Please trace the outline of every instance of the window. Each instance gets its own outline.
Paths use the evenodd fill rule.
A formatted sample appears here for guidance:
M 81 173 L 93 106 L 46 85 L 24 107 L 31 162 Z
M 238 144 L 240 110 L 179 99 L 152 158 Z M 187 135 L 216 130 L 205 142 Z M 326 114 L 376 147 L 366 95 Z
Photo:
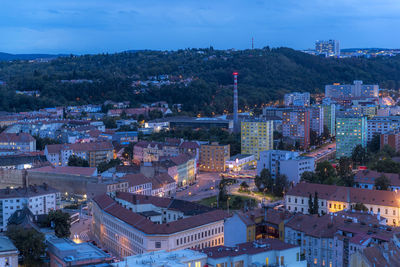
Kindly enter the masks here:
M 155 243 L 155 248 L 161 248 L 161 242 L 157 241 Z

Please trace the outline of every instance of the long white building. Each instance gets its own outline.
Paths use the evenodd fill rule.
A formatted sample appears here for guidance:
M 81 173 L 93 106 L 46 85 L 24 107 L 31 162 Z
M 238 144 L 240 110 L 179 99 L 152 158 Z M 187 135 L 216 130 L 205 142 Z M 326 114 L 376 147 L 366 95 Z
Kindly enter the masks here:
M 93 198 L 93 221 L 91 230 L 98 244 L 115 254 L 121 257 L 161 250 L 170 251 L 189 248 L 196 248 L 200 249 L 224 244 L 224 220 L 227 216 L 227 212 L 216 210 L 190 202 L 181 200 L 140 195 L 123 192 L 117 192 L 114 196 L 104 195 Z
M 377 116 L 375 117 L 367 120 L 367 140 L 368 142 L 372 140 L 373 136 L 376 135 L 385 134 L 396 130 L 400 128 L 400 116 Z

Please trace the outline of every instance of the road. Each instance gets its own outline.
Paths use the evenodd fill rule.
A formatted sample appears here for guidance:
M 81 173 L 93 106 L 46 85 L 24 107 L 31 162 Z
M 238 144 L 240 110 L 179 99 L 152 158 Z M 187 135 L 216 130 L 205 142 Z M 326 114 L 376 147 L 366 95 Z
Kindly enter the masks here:
M 90 225 L 92 221 L 92 216 L 82 215 L 79 222 L 73 224 L 70 229 L 71 233 L 70 238 L 76 243 L 80 243 L 90 241 Z
M 313 157 L 315 158 L 315 162 L 324 161 L 322 160 L 327 160 L 332 157 L 333 157 L 333 154 L 336 153 L 336 142 L 334 142 L 329 144 L 315 150 L 306 154 L 306 156 Z
M 209 197 L 214 196 L 218 194 L 218 190 L 217 190 L 219 183 L 221 179 L 218 173 L 201 173 L 197 175 L 197 183 L 180 192 L 176 192 L 176 198 L 191 201 L 197 201 Z

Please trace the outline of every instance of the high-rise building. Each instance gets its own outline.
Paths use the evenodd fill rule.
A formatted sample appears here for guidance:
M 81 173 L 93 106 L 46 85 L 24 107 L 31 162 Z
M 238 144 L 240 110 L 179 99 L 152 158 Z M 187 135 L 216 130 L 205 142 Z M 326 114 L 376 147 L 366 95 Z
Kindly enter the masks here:
M 377 98 L 379 95 L 379 85 L 363 85 L 362 81 L 357 80 L 353 82 L 353 85 L 347 84 L 334 83 L 334 84 L 325 86 L 325 97 L 340 99 L 357 98 Z
M 367 123 L 367 142 L 371 141 L 374 135 L 379 135 L 388 133 L 394 131 L 398 130 L 400 127 L 400 116 L 376 116 L 376 117 L 369 119 Z
M 308 92 L 301 93 L 299 92 L 292 92 L 294 93 L 289 93 L 284 95 L 284 102 L 285 106 L 309 106 L 310 104 L 310 93 Z
M 320 106 L 314 106 L 307 109 L 310 111 L 310 124 L 311 130 L 312 130 L 318 134 L 316 135 L 322 135 L 323 133 L 324 127 L 324 117 L 323 108 Z
M 245 120 L 241 122 L 241 154 L 250 154 L 254 155 L 256 159 L 259 159 L 260 152 L 268 150 L 273 149 L 273 121 L 271 120 L 253 119 L 255 120 Z
M 335 40 L 317 40 L 315 43 L 315 49 L 318 54 L 324 55 L 327 57 L 335 56 L 339 57 L 340 55 L 340 48 L 339 41 Z
M 205 144 L 200 146 L 200 158 L 199 169 L 200 171 L 217 172 L 221 172 L 225 171 L 225 163 L 230 157 L 230 145 L 221 145 L 216 142 L 209 144 Z
M 282 128 L 283 136 L 291 139 L 297 142 L 305 149 L 309 147 L 310 143 L 310 111 L 303 109 L 295 109 L 283 112 L 282 123 Z
M 338 158 L 346 156 L 347 157 L 351 157 L 354 148 L 358 145 L 362 145 L 362 147 L 366 147 L 367 143 L 367 117 L 361 116 L 344 116 L 337 118 L 336 135 L 336 157 Z
M 335 104 L 331 104 L 329 105 L 323 105 L 324 120 L 323 122 L 326 127 L 329 131 L 329 133 L 331 137 L 336 135 L 335 126 L 336 120 L 335 111 L 336 113 L 336 108 Z

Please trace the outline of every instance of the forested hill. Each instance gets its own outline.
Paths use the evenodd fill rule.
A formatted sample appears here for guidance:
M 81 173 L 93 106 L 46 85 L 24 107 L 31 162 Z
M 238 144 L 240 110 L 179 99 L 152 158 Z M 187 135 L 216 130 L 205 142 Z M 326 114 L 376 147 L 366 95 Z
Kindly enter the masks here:
M 10 111 L 32 110 L 48 106 L 71 104 L 101 103 L 105 100 L 129 100 L 134 104 L 165 100 L 171 104 L 181 103 L 185 111 L 209 115 L 213 112 L 218 113 L 232 108 L 232 71 L 238 71 L 240 107 L 257 105 L 281 98 L 285 92 L 299 91 L 322 92 L 325 84 L 336 82 L 349 83 L 357 79 L 362 80 L 366 83 L 379 83 L 383 88 L 396 89 L 400 87 L 400 57 L 364 59 L 360 58 L 338 59 L 317 57 L 286 48 L 266 49 L 238 51 L 225 51 L 209 49 L 180 50 L 173 52 L 149 51 L 139 51 L 122 53 L 63 57 L 47 62 L 30 62 L 24 61 L 0 62 L 0 81 L 6 82 L 0 85 L 0 109 Z M 155 78 L 146 84 L 140 83 L 149 80 L 149 76 L 163 75 L 168 74 L 170 78 L 163 80 L 166 85 L 157 86 L 153 81 L 161 78 Z M 34 97 L 22 94 L 15 94 L 16 90 L 21 91 L 40 91 L 40 97 Z

